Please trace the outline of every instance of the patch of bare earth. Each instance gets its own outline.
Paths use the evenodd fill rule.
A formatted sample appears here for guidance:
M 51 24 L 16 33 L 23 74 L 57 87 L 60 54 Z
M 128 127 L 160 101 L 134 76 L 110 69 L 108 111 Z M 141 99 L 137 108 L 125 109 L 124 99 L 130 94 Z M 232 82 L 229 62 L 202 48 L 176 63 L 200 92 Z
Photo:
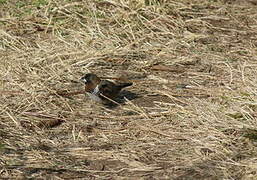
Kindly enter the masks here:
M 164 179 L 257 179 L 257 77 L 257 6 L 255 1 L 205 0 L 183 0 L 167 1 L 163 0 L 119 1 L 94 1 L 42 0 L 32 1 L 0 0 L 0 7 L 0 143 L 0 177 L 8 179 Z M 83 85 L 78 81 L 85 72 L 93 72 L 104 78 L 117 77 L 122 74 L 135 84 L 121 93 L 120 105 L 110 108 L 94 102 L 84 95 L 76 92 L 83 92 Z

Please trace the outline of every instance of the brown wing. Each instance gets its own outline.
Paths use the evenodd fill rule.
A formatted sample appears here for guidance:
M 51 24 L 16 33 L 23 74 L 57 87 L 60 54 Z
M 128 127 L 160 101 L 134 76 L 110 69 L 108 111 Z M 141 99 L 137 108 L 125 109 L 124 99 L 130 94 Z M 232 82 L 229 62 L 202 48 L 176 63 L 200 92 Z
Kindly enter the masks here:
M 101 94 L 111 99 L 113 99 L 118 96 L 119 92 L 120 92 L 121 88 L 120 88 L 114 83 L 110 81 L 106 80 L 102 80 L 100 84 L 99 85 L 99 90 Z

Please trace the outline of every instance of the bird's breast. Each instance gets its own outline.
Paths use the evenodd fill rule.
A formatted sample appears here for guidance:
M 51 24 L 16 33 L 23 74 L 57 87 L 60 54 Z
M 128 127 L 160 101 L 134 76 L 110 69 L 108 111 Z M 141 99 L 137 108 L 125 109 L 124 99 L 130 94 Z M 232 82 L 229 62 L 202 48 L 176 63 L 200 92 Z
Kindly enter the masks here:
M 95 101 L 100 102 L 102 101 L 100 97 L 98 95 L 91 93 L 87 92 L 87 94 L 91 99 Z

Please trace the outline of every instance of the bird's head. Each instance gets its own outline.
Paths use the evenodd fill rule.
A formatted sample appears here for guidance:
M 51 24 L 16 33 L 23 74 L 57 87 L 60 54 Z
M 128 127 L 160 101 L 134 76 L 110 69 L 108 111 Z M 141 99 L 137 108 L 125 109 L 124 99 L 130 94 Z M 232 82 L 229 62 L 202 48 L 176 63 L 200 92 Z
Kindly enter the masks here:
M 96 75 L 92 73 L 88 73 L 84 75 L 80 80 L 84 82 L 86 84 L 97 84 L 101 81 L 99 77 Z

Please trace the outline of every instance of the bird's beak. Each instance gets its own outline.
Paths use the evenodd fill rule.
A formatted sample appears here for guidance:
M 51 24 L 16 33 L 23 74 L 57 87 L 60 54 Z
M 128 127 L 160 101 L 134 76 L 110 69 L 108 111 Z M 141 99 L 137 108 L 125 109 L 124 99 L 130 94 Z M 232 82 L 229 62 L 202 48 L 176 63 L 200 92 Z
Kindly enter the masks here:
M 80 80 L 85 83 L 87 83 L 87 80 L 86 79 L 82 77 Z

